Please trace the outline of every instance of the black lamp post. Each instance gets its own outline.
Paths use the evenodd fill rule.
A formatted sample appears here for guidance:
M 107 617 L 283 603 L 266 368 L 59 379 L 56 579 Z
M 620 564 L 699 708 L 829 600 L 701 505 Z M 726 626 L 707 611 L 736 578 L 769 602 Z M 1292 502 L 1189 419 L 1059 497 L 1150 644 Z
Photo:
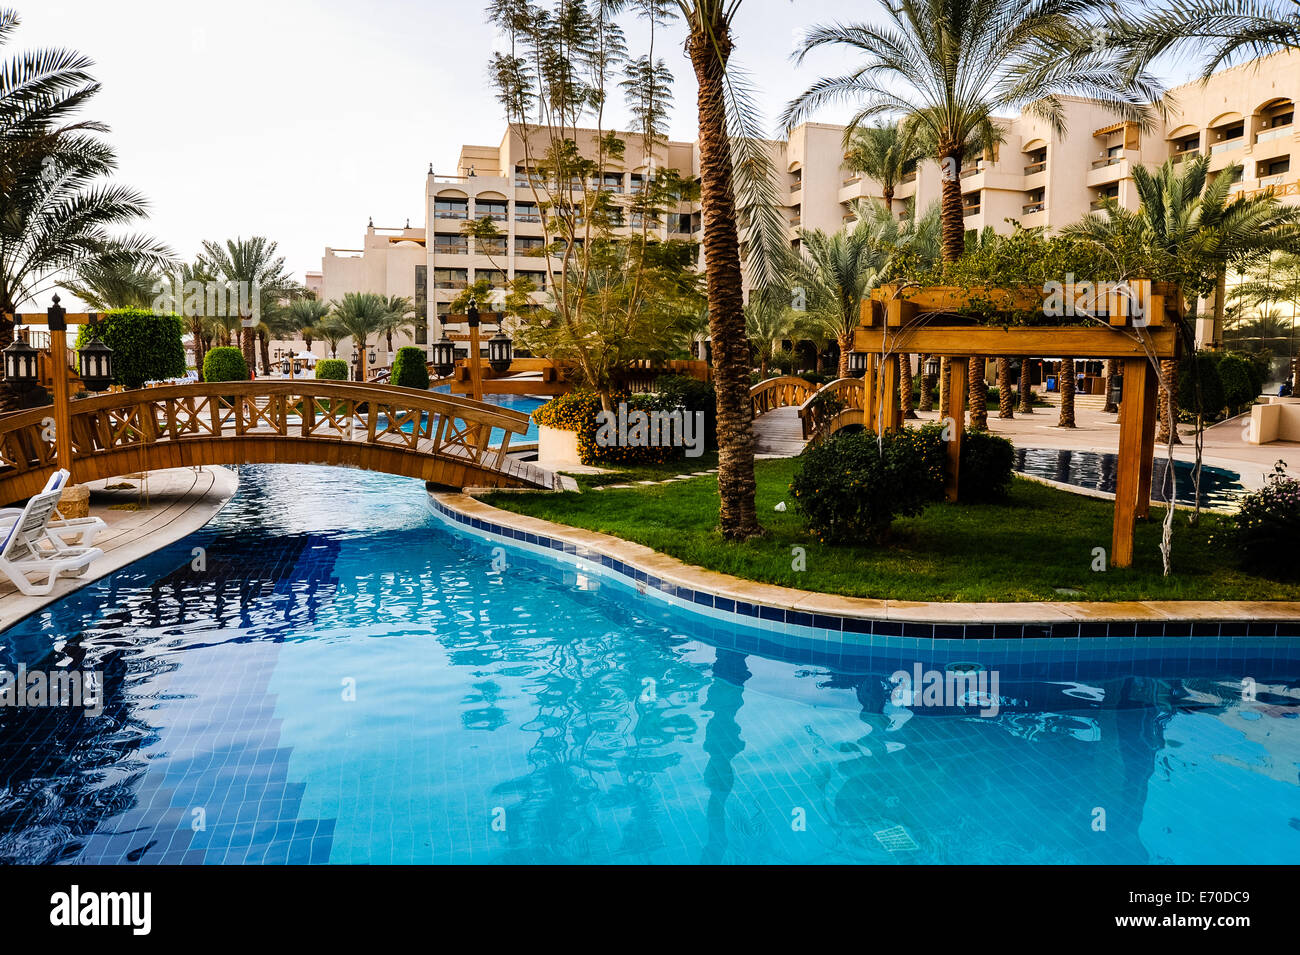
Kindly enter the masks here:
M 35 385 L 38 379 L 38 351 L 16 335 L 19 327 L 15 325 L 15 337 L 12 343 L 4 349 L 4 376 L 7 383 L 17 390 L 25 390 Z
M 483 397 L 479 331 L 480 319 L 476 299 L 471 297 L 467 306 L 466 318 L 470 331 L 470 349 L 469 353 L 471 384 L 471 398 L 481 401 Z
M 848 356 L 848 368 L 850 376 L 859 376 L 865 374 L 867 367 L 867 353 L 855 351 L 851 351 Z

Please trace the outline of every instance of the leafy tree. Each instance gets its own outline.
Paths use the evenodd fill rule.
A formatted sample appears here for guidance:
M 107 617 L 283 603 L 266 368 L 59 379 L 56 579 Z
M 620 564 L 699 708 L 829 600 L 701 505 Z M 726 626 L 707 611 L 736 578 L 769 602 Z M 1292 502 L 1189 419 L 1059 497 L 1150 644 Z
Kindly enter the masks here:
M 200 257 L 206 271 L 233 287 L 247 289 L 249 306 L 240 317 L 242 321 L 236 330 L 246 361 L 251 368 L 255 363 L 256 338 L 260 337 L 256 329 L 264 315 L 269 315 L 281 299 L 291 296 L 297 288 L 286 268 L 284 258 L 277 255 L 277 244 L 263 236 L 254 236 L 247 239 L 240 237 L 229 239 L 223 244 L 210 240 L 204 240 Z
M 353 341 L 353 345 L 359 358 L 356 366 L 357 380 L 364 380 L 366 355 L 370 337 L 381 330 L 388 313 L 388 302 L 384 297 L 373 293 L 357 292 L 348 292 L 339 300 L 331 303 L 331 324 L 340 327 Z
M 180 377 L 186 374 L 185 350 L 182 342 L 183 326 L 180 317 L 172 314 L 160 315 L 141 309 L 117 309 L 104 314 L 93 326 L 86 324 L 79 327 L 76 342 L 77 347 L 87 343 L 93 335 L 113 350 L 113 368 L 117 382 L 127 388 L 139 388 L 149 381 Z

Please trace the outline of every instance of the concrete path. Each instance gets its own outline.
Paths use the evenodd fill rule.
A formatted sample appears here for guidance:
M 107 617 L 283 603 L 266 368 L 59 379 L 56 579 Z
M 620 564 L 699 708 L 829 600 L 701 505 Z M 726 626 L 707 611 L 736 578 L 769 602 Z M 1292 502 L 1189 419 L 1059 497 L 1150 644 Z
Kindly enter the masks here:
M 200 468 L 182 468 L 150 472 L 148 476 L 148 504 L 141 503 L 139 474 L 88 483 L 91 490 L 91 514 L 103 519 L 108 525 L 96 538 L 93 544 L 105 552 L 81 578 L 60 578 L 50 595 L 43 596 L 24 596 L 5 578 L 0 578 L 0 630 L 6 629 L 21 618 L 130 563 L 199 529 L 212 519 L 237 490 L 238 480 L 235 471 L 222 467 L 209 466 Z M 141 504 L 138 510 L 114 509 L 113 505 Z M 107 490 L 107 485 L 130 484 L 132 489 Z

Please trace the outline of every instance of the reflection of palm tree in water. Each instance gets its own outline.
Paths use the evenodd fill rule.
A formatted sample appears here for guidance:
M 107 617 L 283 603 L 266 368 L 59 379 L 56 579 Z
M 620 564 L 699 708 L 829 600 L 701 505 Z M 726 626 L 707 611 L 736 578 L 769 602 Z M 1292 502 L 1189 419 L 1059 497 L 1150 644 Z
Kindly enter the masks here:
M 720 864 L 726 848 L 726 803 L 734 785 L 732 761 L 745 747 L 736 718 L 743 701 L 743 686 L 752 674 L 747 668 L 745 655 L 718 648 L 712 674 L 713 678 L 702 709 L 712 715 L 706 727 L 704 749 L 710 756 L 703 775 L 710 794 L 707 812 L 709 835 L 701 860 L 705 864 Z

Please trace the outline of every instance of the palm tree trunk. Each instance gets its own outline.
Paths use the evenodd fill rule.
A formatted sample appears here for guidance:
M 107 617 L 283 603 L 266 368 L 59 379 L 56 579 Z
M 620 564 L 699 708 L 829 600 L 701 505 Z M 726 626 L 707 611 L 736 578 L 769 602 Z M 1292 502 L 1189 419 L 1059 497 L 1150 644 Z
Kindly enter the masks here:
M 929 359 L 929 355 L 921 355 L 919 363 L 920 384 L 919 411 L 932 411 L 934 405 L 933 382 L 926 370 Z
M 962 149 L 960 144 L 947 148 L 941 148 L 939 156 L 941 173 L 941 206 L 940 210 L 942 259 L 944 263 L 956 262 L 961 258 L 965 247 L 965 229 L 959 169 Z
M 1029 357 L 1022 357 L 1021 362 L 1021 367 L 1019 383 L 1019 413 L 1027 415 L 1033 413 L 1032 402 L 1032 375 Z
M 1011 389 L 1010 368 L 1010 358 L 1000 356 L 997 360 L 997 378 L 999 394 L 999 409 L 998 416 L 1002 419 L 1014 419 L 1014 400 Z
M 1113 359 L 1108 359 L 1105 363 L 1105 376 L 1106 402 L 1102 412 L 1107 413 L 1117 413 L 1119 409 L 1117 404 L 1112 399 L 1112 385 L 1117 375 L 1117 362 Z
M 264 326 L 259 326 L 258 331 L 258 339 L 260 348 L 263 372 L 264 374 L 269 373 L 271 365 L 270 359 L 269 348 L 270 336 Z
M 903 419 L 915 419 L 917 416 L 913 408 L 913 378 L 911 368 L 911 356 L 905 353 L 898 355 L 899 376 L 900 407 Z
M 241 349 L 247 365 L 251 372 L 255 367 L 256 361 L 256 353 L 255 336 L 252 329 L 241 326 L 239 333 L 240 339 Z
M 939 412 L 941 417 L 945 414 L 949 405 L 948 392 L 951 382 L 951 375 L 950 358 L 944 357 L 941 362 L 938 386 L 938 392 Z
M 688 47 L 698 86 L 698 117 L 705 266 L 716 400 L 719 453 L 718 482 L 720 500 L 719 521 L 721 534 L 728 539 L 747 539 L 763 533 L 756 516 L 752 408 L 749 398 L 749 366 L 732 167 L 724 94 L 725 71 L 732 40 L 724 28 L 712 32 L 692 31 Z
M 839 352 L 837 375 L 838 378 L 845 378 L 849 376 L 849 354 L 852 344 L 852 335 L 840 335 L 837 340 Z
M 985 359 L 977 356 L 969 360 L 968 388 L 969 426 L 972 430 L 987 430 L 987 389 L 985 381 Z
M 1058 427 L 1067 428 L 1075 428 L 1075 374 L 1073 358 L 1062 358 L 1060 364 L 1058 382 L 1061 398 L 1060 416 L 1058 422 Z
M 1163 360 L 1160 364 L 1161 387 L 1158 394 L 1159 426 L 1156 441 L 1165 444 L 1181 444 L 1176 425 L 1178 415 L 1177 398 L 1178 362 L 1171 360 Z

